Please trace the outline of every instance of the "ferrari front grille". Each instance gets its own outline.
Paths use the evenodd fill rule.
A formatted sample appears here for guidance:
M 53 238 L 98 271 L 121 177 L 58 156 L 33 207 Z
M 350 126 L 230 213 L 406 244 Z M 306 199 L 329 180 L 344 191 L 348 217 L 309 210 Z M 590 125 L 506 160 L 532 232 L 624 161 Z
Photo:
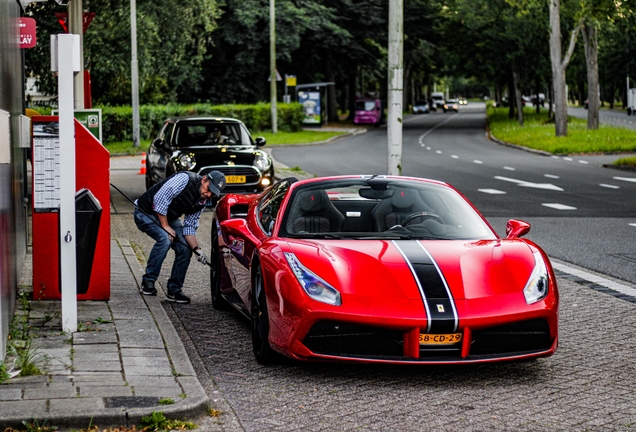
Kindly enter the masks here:
M 473 331 L 469 359 L 477 356 L 482 357 L 495 356 L 499 357 L 503 354 L 508 355 L 512 355 L 546 351 L 550 349 L 551 345 L 549 326 L 547 321 L 543 319 L 535 319 L 494 327 L 487 328 Z
M 317 354 L 347 357 L 376 357 L 380 358 L 387 357 L 403 357 L 403 332 L 369 326 L 333 321 L 320 321 L 315 323 L 305 337 L 303 342 L 306 347 Z

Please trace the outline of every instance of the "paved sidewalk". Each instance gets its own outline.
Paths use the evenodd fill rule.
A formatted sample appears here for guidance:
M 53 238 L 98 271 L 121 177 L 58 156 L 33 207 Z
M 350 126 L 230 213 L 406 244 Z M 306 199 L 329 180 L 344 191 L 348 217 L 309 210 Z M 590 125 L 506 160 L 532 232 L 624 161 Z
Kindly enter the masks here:
M 23 428 L 23 421 L 63 427 L 87 428 L 92 424 L 101 427 L 139 425 L 142 417 L 150 415 L 154 411 L 162 411 L 166 417 L 186 420 L 205 414 L 209 405 L 209 400 L 195 373 L 182 342 L 161 303 L 165 298 L 162 290 L 157 297 L 140 296 L 138 290 L 143 270 L 129 242 L 123 239 L 113 239 L 111 243 L 111 297 L 109 302 L 78 302 L 79 331 L 71 334 L 61 332 L 60 301 L 29 301 L 18 299 L 14 330 L 29 331 L 34 353 L 48 356 L 48 363 L 39 363 L 45 375 L 12 378 L 0 386 L 0 430 L 6 427 Z M 29 249 L 20 284 L 22 290 L 29 291 L 31 283 L 31 254 Z

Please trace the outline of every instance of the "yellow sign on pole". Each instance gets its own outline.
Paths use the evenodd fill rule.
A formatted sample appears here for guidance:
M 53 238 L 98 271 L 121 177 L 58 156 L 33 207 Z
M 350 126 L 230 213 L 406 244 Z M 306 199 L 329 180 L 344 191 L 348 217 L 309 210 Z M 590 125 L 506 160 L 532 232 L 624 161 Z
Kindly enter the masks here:
M 289 76 L 289 74 L 286 78 L 286 82 L 287 86 L 291 87 L 295 87 L 297 84 L 296 76 Z

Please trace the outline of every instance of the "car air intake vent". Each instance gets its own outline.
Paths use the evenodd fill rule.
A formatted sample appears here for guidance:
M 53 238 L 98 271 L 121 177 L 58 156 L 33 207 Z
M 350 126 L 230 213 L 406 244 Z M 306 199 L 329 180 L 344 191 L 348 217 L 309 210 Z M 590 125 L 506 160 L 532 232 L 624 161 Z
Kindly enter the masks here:
M 358 357 L 362 356 L 373 357 L 394 357 L 403 355 L 402 341 L 403 337 L 402 332 L 369 326 L 333 321 L 319 321 L 310 329 L 303 342 L 305 346 L 315 353 L 320 354 L 339 356 L 349 356 Z
M 246 167 L 218 166 L 213 167 L 208 167 L 202 168 L 199 174 L 203 176 L 204 175 L 213 170 L 216 170 L 221 172 L 227 176 L 230 175 L 258 176 L 259 174 L 255 168 L 250 167 Z
M 247 216 L 249 206 L 245 204 L 236 204 L 238 205 L 233 205 L 230 209 L 230 218 L 246 218 Z
M 546 320 L 542 319 L 536 319 L 473 331 L 471 348 L 470 349 L 470 356 L 486 356 L 494 354 L 520 354 L 532 352 L 538 352 L 548 350 L 551 346 L 549 326 Z

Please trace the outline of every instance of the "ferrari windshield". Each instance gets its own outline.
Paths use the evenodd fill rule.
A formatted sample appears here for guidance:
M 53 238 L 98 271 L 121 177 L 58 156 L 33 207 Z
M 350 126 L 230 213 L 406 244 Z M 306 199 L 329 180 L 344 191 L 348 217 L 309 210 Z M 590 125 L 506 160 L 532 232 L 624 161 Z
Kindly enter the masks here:
M 444 240 L 463 239 L 493 239 L 497 237 L 482 218 L 463 197 L 450 187 L 431 182 L 380 177 L 362 177 L 358 178 L 332 180 L 300 186 L 294 189 L 285 210 L 279 230 L 279 237 L 342 239 L 440 239 Z

